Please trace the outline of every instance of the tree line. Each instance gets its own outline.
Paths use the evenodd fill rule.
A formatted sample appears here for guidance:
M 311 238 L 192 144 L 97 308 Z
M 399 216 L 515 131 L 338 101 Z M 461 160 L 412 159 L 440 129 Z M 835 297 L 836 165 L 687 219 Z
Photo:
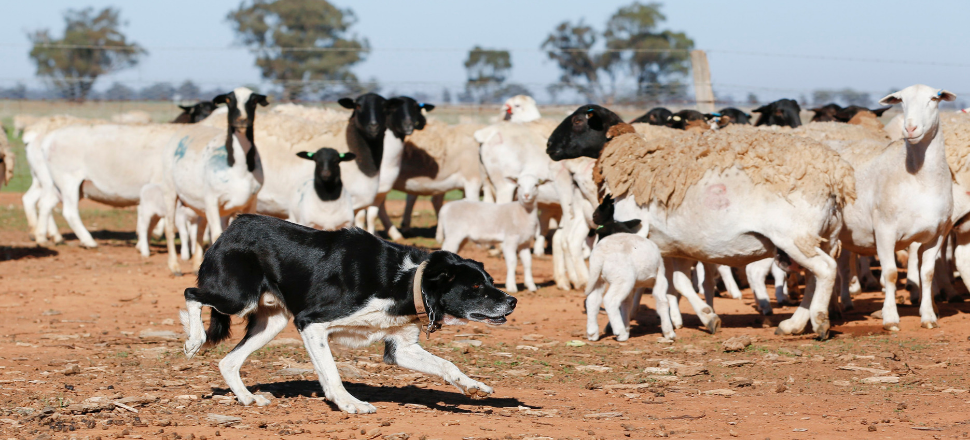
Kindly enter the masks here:
M 599 28 L 582 20 L 561 22 L 538 44 L 548 59 L 558 67 L 559 76 L 544 89 L 554 101 L 563 96 L 578 96 L 588 102 L 621 103 L 641 103 L 687 100 L 687 80 L 694 41 L 684 32 L 663 28 L 666 19 L 660 3 L 634 3 L 620 8 Z M 225 18 L 235 33 L 237 42 L 251 50 L 262 78 L 276 89 L 262 91 L 288 101 L 327 99 L 381 90 L 376 80 L 363 81 L 353 71 L 353 67 L 368 58 L 370 47 L 368 39 L 352 31 L 358 20 L 351 8 L 341 9 L 323 0 L 245 0 Z M 100 77 L 137 66 L 149 53 L 144 47 L 126 37 L 120 9 L 109 7 L 97 11 L 92 8 L 65 11 L 63 33 L 55 37 L 48 28 L 27 33 L 32 46 L 29 55 L 36 66 L 36 73 L 51 89 L 46 94 L 29 91 L 22 85 L 0 90 L 0 98 L 57 97 L 74 101 L 93 99 L 120 100 L 192 100 L 213 95 L 188 80 L 178 85 L 158 83 L 136 90 L 117 81 L 101 92 L 93 88 Z M 442 89 L 441 100 L 451 103 L 453 91 L 457 102 L 482 104 L 502 102 L 511 95 L 539 93 L 511 80 L 514 60 L 508 50 L 477 45 L 470 49 L 463 63 L 467 78 L 463 90 Z M 851 104 L 869 103 L 869 95 L 848 89 L 836 91 L 818 90 L 813 95 L 815 102 L 838 100 Z M 746 101 L 757 104 L 757 97 L 751 94 Z

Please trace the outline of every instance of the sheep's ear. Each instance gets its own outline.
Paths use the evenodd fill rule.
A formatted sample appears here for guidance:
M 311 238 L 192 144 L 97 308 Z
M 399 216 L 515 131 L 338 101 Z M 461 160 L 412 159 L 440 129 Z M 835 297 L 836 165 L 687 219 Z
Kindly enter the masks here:
M 356 106 L 354 100 L 350 98 L 344 97 L 346 98 L 339 98 L 338 103 L 343 107 L 349 109 L 355 109 Z
M 340 153 L 340 158 L 342 162 L 345 161 L 349 161 L 354 160 L 357 156 L 353 153 L 348 153 Z
M 314 153 L 310 152 L 303 151 L 296 153 L 296 157 L 297 156 L 304 159 L 313 160 Z
M 952 102 L 958 97 L 953 93 L 942 89 L 937 92 L 937 97 L 933 98 L 938 101 L 947 101 Z
M 250 99 L 255 100 L 256 103 L 262 106 L 268 106 L 269 104 L 268 100 L 266 95 L 258 94 L 252 94 L 250 98 Z
M 516 177 L 512 177 L 508 176 L 510 177 L 506 177 L 506 179 L 512 182 L 517 184 L 518 178 Z
M 222 94 L 217 96 L 211 101 L 215 104 L 228 104 L 229 102 L 229 94 Z
M 883 107 L 876 109 L 869 110 L 872 112 L 878 117 L 884 115 L 882 114 L 893 107 L 890 106 L 885 106 L 887 107 Z
M 419 103 L 419 107 L 424 110 L 429 112 L 435 109 L 435 105 L 428 103 Z
M 884 105 L 892 105 L 901 103 L 902 101 L 901 97 L 899 96 L 899 92 L 895 92 L 879 100 L 879 104 Z
M 753 110 L 752 111 L 752 112 L 757 113 L 765 113 L 770 111 L 769 105 L 765 105 Z
M 537 186 L 539 186 L 549 182 L 551 180 L 547 179 L 538 179 Z
M 190 106 L 178 105 L 178 107 L 184 111 L 190 111 L 192 110 L 194 106 Z
M 641 221 L 640 219 L 635 219 L 631 220 L 620 222 L 623 226 L 630 230 L 632 230 L 638 226 L 640 225 Z

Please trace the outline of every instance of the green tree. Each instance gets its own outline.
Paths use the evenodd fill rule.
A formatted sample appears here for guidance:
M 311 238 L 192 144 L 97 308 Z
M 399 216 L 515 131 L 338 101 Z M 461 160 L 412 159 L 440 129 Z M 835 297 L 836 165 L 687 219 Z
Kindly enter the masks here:
M 614 72 L 620 68 L 629 69 L 630 74 L 635 78 L 637 86 L 636 94 L 639 99 L 652 101 L 683 96 L 686 90 L 684 79 L 690 71 L 690 51 L 694 46 L 694 42 L 685 33 L 657 29 L 666 18 L 660 11 L 661 4 L 655 3 L 643 4 L 635 3 L 629 6 L 620 8 L 608 21 L 603 35 L 608 49 L 619 50 L 634 49 L 630 51 L 604 53 L 602 64 L 605 71 Z
M 502 88 L 512 67 L 510 55 L 507 50 L 488 50 L 477 46 L 470 50 L 464 64 L 467 74 L 465 100 L 481 103 L 493 102 L 496 98 L 495 93 Z
M 636 100 L 655 100 L 682 96 L 686 90 L 685 79 L 690 70 L 690 51 L 695 44 L 685 33 L 659 29 L 660 24 L 666 20 L 657 3 L 642 4 L 634 3 L 618 10 L 608 21 L 602 33 L 581 21 L 576 24 L 564 21 L 552 31 L 541 46 L 552 60 L 556 61 L 561 71 L 559 82 L 553 86 L 557 94 L 565 89 L 572 89 L 584 96 L 589 102 L 612 101 L 618 94 L 617 80 L 629 74 L 636 82 Z M 603 42 L 600 47 L 608 50 L 596 49 L 601 37 Z
M 29 55 L 37 67 L 36 74 L 48 80 L 61 96 L 72 101 L 84 101 L 91 91 L 97 77 L 137 65 L 140 57 L 148 52 L 137 44 L 129 41 L 121 31 L 122 23 L 119 10 L 108 7 L 96 13 L 91 7 L 81 10 L 69 10 L 64 13 L 65 27 L 64 36 L 58 39 L 52 36 L 48 28 L 28 33 L 28 37 L 33 45 Z
M 238 9 L 229 13 L 228 18 L 237 34 L 238 38 L 256 54 L 256 64 L 261 70 L 262 76 L 282 86 L 284 99 L 291 100 L 299 99 L 307 93 L 319 92 L 326 85 L 334 84 L 329 93 L 356 93 L 364 88 L 349 68 L 363 60 L 369 45 L 366 39 L 350 34 L 350 28 L 357 21 L 351 9 L 340 9 L 323 0 L 255 0 L 240 4 Z
M 593 47 L 597 41 L 597 33 L 592 27 L 586 25 L 581 21 L 575 25 L 567 21 L 558 25 L 542 44 L 541 48 L 546 50 L 549 58 L 558 64 L 561 72 L 558 84 L 553 87 L 558 90 L 572 88 L 585 97 L 587 101 L 594 102 L 603 97 L 603 90 L 600 82 L 599 71 L 606 60 L 603 56 L 598 56 L 591 53 Z

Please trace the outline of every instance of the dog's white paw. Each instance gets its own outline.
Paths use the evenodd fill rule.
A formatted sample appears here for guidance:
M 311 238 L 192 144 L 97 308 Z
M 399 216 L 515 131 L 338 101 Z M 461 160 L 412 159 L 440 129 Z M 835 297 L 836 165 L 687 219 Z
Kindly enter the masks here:
M 353 414 L 368 414 L 376 412 L 376 408 L 369 403 L 361 401 L 351 396 L 348 396 L 343 398 L 334 399 L 334 402 L 342 411 Z
M 264 396 L 260 395 L 254 395 L 254 402 L 257 406 L 262 407 L 264 407 L 270 405 L 271 401 L 270 399 Z
M 205 341 L 203 337 L 203 339 L 191 339 L 186 341 L 184 345 L 184 353 L 188 358 L 192 358 L 201 348 Z
M 466 395 L 473 398 L 483 398 L 493 393 L 494 391 L 491 387 L 482 383 L 466 377 L 464 377 L 459 379 L 456 383 L 459 389 Z

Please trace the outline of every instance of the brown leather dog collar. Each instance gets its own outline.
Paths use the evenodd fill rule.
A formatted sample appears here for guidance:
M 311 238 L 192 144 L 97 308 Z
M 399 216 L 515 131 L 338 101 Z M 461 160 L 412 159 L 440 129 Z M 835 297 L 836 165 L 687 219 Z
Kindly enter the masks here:
M 417 314 L 417 320 L 429 339 L 431 333 L 439 329 L 440 325 L 433 316 L 433 312 L 429 312 L 426 305 L 421 284 L 423 273 L 428 263 L 426 260 L 417 267 L 413 280 L 413 286 L 412 290 L 414 303 Z

